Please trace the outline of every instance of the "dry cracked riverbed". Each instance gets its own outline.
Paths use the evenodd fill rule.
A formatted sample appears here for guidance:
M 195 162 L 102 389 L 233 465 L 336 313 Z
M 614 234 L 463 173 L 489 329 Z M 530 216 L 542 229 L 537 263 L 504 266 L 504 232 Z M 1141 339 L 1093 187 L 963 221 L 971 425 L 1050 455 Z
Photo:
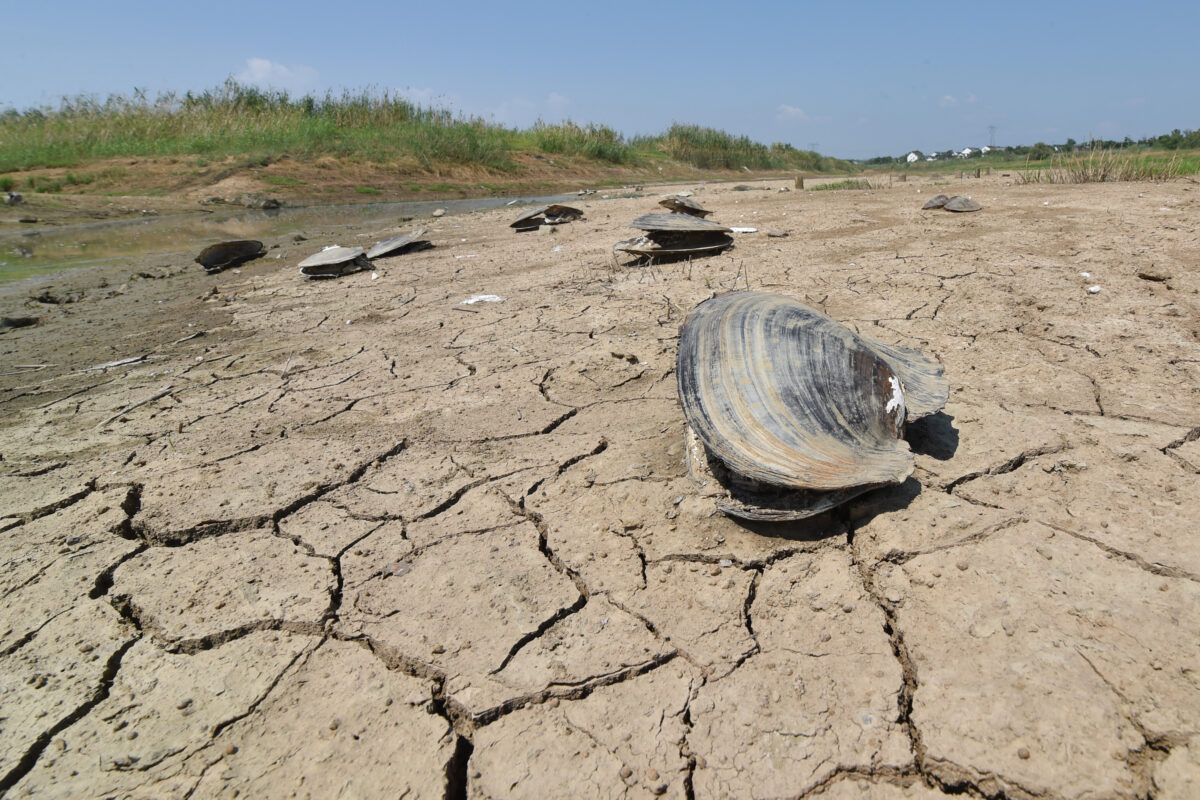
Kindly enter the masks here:
M 696 198 L 725 223 L 759 227 L 721 256 L 647 269 L 613 265 L 609 248 L 656 198 L 580 201 L 588 216 L 549 235 L 511 233 L 512 208 L 429 220 L 436 249 L 380 261 L 375 270 L 324 283 L 300 280 L 294 264 L 322 244 L 369 243 L 391 230 L 313 231 L 237 271 L 205 276 L 186 253 L 141 260 L 108 273 L 82 271 L 0 289 L 4 315 L 40 315 L 40 324 L 0 334 L 2 617 L 0 621 L 0 793 L 7 797 L 854 798 L 1188 798 L 1200 795 L 1200 271 L 1200 188 L 1195 183 L 1016 186 L 1000 175 L 943 186 L 912 182 L 874 191 L 778 192 L 783 183 L 697 187 Z M 944 361 L 952 390 L 945 412 L 909 430 L 918 468 L 908 481 L 800 525 L 742 525 L 720 514 L 688 484 L 673 370 L 679 322 L 693 305 L 717 292 L 746 286 L 791 293 L 874 338 L 922 348 Z M 977 215 L 918 210 L 935 192 L 971 193 L 986 207 Z M 502 302 L 460 305 L 473 294 L 499 294 Z

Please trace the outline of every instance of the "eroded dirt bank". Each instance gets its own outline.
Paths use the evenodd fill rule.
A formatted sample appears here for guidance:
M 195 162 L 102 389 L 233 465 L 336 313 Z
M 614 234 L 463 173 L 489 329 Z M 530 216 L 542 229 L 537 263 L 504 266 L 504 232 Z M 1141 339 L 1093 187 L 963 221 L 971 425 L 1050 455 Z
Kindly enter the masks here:
M 301 280 L 294 264 L 323 244 L 369 244 L 392 230 L 317 231 L 233 272 L 205 276 L 186 253 L 0 288 L 3 316 L 39 316 L 39 325 L 0 333 L 3 607 L 0 623 L 0 790 L 9 797 L 875 797 L 1193 797 L 1200 788 L 1200 539 L 1195 535 L 1200 485 L 1200 207 L 1195 183 L 1012 187 L 1001 177 L 938 186 L 911 182 L 872 192 L 692 187 L 719 222 L 758 227 L 719 257 L 644 269 L 614 265 L 610 247 L 656 199 L 580 200 L 588 218 L 547 234 L 511 232 L 512 209 L 428 220 L 435 249 L 379 261 L 371 271 L 324 283 Z M 720 514 L 688 484 L 673 370 L 678 326 L 688 309 L 715 292 L 747 287 L 789 292 L 877 339 L 921 347 L 944 361 L 952 390 L 945 412 L 910 431 L 918 466 L 911 480 L 803 524 L 743 526 Z M 985 206 L 975 215 L 918 209 L 933 192 L 969 193 Z M 474 294 L 497 294 L 502 302 L 460 305 Z

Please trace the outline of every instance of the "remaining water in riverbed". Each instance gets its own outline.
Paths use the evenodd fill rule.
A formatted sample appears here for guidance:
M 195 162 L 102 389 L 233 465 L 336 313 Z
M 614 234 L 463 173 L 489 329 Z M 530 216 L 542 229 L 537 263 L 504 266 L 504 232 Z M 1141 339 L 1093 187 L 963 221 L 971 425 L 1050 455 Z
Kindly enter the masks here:
M 285 207 L 272 210 L 255 210 L 231 206 L 218 206 L 213 209 L 188 213 L 66 225 L 15 225 L 0 231 L 0 283 L 59 269 L 94 265 L 148 254 L 199 251 L 213 242 L 232 239 L 260 239 L 268 246 L 299 231 L 311 237 L 315 249 L 333 242 L 320 242 L 320 230 L 350 225 L 384 228 L 402 225 L 405 218 L 426 219 L 436 208 L 445 208 L 449 214 L 513 205 L 515 218 L 521 205 L 571 202 L 575 194 L 513 199 L 505 197 L 459 199 L 451 200 Z

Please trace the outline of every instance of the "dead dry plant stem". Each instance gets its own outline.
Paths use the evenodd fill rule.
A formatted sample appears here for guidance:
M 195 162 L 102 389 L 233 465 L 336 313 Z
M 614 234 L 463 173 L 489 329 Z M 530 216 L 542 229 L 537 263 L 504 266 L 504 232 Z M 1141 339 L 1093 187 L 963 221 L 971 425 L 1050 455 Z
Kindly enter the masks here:
M 126 407 L 120 411 L 107 418 L 96 426 L 98 428 L 103 428 L 113 421 L 119 418 L 128 412 L 155 401 L 174 392 L 174 386 L 169 386 L 150 397 Z

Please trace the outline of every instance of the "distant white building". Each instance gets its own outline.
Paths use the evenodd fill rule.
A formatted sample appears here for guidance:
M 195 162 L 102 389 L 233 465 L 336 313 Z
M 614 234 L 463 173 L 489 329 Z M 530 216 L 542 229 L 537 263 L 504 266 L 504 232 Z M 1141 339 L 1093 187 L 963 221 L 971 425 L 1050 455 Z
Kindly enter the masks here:
M 915 150 L 908 153 L 906 157 L 907 163 L 913 163 L 921 160 L 925 157 L 919 150 Z
M 989 152 L 998 151 L 1002 148 L 990 146 L 983 146 L 981 149 L 981 153 L 985 154 Z

